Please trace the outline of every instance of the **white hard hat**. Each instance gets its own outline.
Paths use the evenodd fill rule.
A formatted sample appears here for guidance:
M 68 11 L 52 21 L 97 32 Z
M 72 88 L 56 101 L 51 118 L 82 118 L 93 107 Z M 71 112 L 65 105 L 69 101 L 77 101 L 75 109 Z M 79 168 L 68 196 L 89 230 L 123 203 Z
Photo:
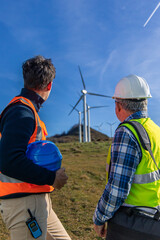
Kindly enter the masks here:
M 120 80 L 116 86 L 114 94 L 112 98 L 129 99 L 144 99 L 153 97 L 151 96 L 149 87 L 145 79 L 141 77 L 134 75 L 130 75 L 126 77 L 125 77 Z

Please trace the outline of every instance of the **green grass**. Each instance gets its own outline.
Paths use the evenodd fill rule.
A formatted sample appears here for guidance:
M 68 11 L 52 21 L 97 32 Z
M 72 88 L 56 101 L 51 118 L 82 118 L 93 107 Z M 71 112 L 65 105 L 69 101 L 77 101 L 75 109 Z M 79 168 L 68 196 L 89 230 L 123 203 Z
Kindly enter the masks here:
M 63 161 L 62 166 L 66 167 L 66 172 L 69 178 L 67 185 L 59 191 L 55 190 L 51 195 L 54 210 L 57 214 L 67 231 L 73 240 L 88 240 L 99 239 L 95 233 L 93 227 L 93 223 L 92 219 L 95 208 L 100 197 L 104 189 L 105 185 L 105 167 L 107 154 L 108 150 L 109 142 L 92 142 L 90 143 L 65 143 L 57 144 L 63 156 Z M 0 240 L 10 240 L 8 233 L 0 217 Z

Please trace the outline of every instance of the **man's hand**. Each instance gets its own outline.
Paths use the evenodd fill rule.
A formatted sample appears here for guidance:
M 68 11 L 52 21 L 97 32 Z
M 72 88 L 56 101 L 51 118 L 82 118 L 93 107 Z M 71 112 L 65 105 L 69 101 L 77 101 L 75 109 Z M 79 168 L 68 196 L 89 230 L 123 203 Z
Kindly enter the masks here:
M 99 237 L 105 238 L 107 233 L 107 224 L 101 225 L 100 226 L 95 224 L 94 223 L 94 227 L 95 231 Z
M 56 189 L 60 189 L 67 183 L 68 177 L 65 172 L 65 168 L 64 167 L 56 171 L 56 175 L 55 180 L 53 184 L 53 187 Z

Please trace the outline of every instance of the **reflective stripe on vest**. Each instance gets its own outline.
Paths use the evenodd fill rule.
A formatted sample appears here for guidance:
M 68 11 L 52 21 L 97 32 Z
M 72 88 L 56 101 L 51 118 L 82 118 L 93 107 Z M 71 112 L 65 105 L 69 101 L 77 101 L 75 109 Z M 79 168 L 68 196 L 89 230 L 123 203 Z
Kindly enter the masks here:
M 150 183 L 160 180 L 160 175 L 158 171 L 153 171 L 155 172 L 151 172 L 147 174 L 143 174 L 141 175 L 137 174 L 134 176 L 133 183 L 137 184 L 141 184 Z
M 0 181 L 4 183 L 22 183 L 22 181 L 9 177 L 1 173 L 0 176 Z
M 14 178 L 9 177 L 1 173 L 0 174 L 0 197 L 8 196 L 8 195 L 20 193 L 40 193 L 51 192 L 55 189 L 51 186 L 47 185 L 39 185 L 27 183 L 20 181 Z M 40 119 L 34 106 L 31 101 L 23 97 L 16 97 L 12 99 L 12 100 L 7 106 L 4 110 L 1 115 L 2 115 L 5 110 L 11 105 L 19 102 L 20 103 L 26 105 L 31 108 L 34 114 L 35 118 L 35 128 L 33 133 L 28 143 L 28 144 L 33 142 L 41 140 L 45 140 L 47 135 L 47 131 L 45 125 Z
M 144 174 L 138 174 L 134 175 L 133 181 L 132 183 L 138 184 L 142 184 L 156 182 L 154 181 L 160 180 L 160 175 L 158 171 L 158 170 L 148 173 Z M 108 181 L 109 174 L 110 160 L 109 160 L 111 157 L 111 146 L 110 144 L 107 157 L 106 166 L 106 184 Z

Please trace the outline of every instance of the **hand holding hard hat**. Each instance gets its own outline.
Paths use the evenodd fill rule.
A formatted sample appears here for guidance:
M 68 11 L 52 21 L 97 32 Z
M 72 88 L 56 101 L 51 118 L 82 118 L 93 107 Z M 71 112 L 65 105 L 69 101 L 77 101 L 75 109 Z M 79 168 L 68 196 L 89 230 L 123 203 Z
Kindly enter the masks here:
M 64 167 L 60 169 L 56 172 L 56 175 L 55 180 L 53 186 L 54 188 L 59 190 L 67 183 L 68 177 L 65 172 L 65 168 Z

